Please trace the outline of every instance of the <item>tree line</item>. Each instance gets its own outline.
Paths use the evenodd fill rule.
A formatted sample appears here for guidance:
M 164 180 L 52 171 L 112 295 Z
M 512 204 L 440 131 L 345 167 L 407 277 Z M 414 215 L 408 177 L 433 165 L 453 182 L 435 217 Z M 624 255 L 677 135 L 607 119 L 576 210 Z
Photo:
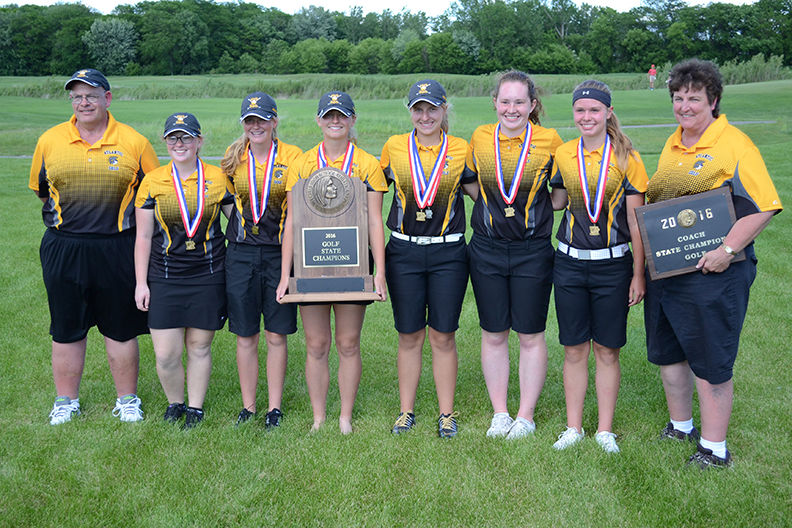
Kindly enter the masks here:
M 311 5 L 293 15 L 252 3 L 205 0 L 159 0 L 119 6 L 108 16 L 80 4 L 57 4 L 52 6 L 12 5 L 0 7 L 0 75 L 66 75 L 89 64 L 113 75 L 163 75 L 213 73 L 335 73 L 384 74 L 424 72 L 482 74 L 514 67 L 536 73 L 592 73 L 645 71 L 652 62 L 658 65 L 694 56 L 721 63 L 746 61 L 758 54 L 780 57 L 786 67 L 792 60 L 792 0 L 760 0 L 747 6 L 718 3 L 692 7 L 679 0 L 644 0 L 643 6 L 621 13 L 609 7 L 577 6 L 570 0 L 458 0 L 438 18 L 406 11 L 364 14 L 359 6 L 342 13 Z

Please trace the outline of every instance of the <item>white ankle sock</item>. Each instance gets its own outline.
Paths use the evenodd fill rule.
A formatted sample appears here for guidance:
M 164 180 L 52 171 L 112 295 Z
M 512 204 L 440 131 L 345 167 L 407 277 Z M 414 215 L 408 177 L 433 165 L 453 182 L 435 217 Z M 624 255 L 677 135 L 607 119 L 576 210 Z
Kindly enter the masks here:
M 670 420 L 672 424 L 675 429 L 685 433 L 690 433 L 693 429 L 693 419 L 691 418 L 685 421 L 676 421 L 672 419 Z
M 714 442 L 706 440 L 701 437 L 699 442 L 702 447 L 711 450 L 713 454 L 721 458 L 726 458 L 726 441 L 718 442 Z

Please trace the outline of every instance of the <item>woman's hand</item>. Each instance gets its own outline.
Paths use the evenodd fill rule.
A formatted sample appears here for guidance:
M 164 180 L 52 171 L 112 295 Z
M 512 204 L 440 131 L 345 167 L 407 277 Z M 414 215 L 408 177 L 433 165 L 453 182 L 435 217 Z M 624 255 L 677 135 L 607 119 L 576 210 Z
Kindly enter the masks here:
M 148 286 L 144 283 L 145 284 L 137 284 L 135 290 L 135 301 L 138 309 L 142 311 L 149 311 L 150 295 L 150 291 Z
M 382 273 L 377 273 L 374 277 L 374 285 L 375 291 L 379 296 L 381 301 L 385 301 L 387 298 L 387 290 L 386 281 Z
M 288 291 L 289 282 L 288 278 L 281 278 L 278 285 L 276 289 L 276 301 L 279 303 L 283 303 L 282 299 Z
M 629 287 L 629 293 L 628 306 L 633 306 L 639 304 L 644 299 L 646 291 L 646 286 L 645 277 L 642 269 L 634 274 Z

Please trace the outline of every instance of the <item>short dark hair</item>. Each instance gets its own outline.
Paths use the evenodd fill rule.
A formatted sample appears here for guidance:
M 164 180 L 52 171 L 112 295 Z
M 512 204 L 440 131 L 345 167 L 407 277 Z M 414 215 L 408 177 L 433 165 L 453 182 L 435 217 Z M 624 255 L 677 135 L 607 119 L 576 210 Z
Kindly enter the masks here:
M 709 104 L 716 102 L 712 114 L 716 119 L 719 115 L 719 107 L 723 91 L 723 80 L 717 66 L 713 62 L 694 58 L 677 64 L 670 70 L 668 86 L 671 97 L 677 92 L 684 88 L 705 89 Z

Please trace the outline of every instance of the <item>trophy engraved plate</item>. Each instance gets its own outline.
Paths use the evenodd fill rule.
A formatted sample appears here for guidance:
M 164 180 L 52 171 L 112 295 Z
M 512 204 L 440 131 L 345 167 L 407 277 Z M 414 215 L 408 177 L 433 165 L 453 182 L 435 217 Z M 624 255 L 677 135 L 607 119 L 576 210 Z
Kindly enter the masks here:
M 366 189 L 365 184 L 357 178 L 351 178 L 339 170 L 331 167 L 315 170 L 307 179 L 299 180 L 292 189 L 287 222 L 292 221 L 294 247 L 293 252 L 294 277 L 290 278 L 288 294 L 283 297 L 282 302 L 335 302 L 380 299 L 374 290 L 373 279 L 369 266 L 368 213 Z
M 722 187 L 711 191 L 664 201 L 639 207 L 635 210 L 640 230 L 651 280 L 660 279 L 697 271 L 696 265 L 704 253 L 718 248 L 736 220 L 732 199 L 728 188 Z M 740 261 L 746 259 L 743 251 L 735 255 L 733 261 Z

